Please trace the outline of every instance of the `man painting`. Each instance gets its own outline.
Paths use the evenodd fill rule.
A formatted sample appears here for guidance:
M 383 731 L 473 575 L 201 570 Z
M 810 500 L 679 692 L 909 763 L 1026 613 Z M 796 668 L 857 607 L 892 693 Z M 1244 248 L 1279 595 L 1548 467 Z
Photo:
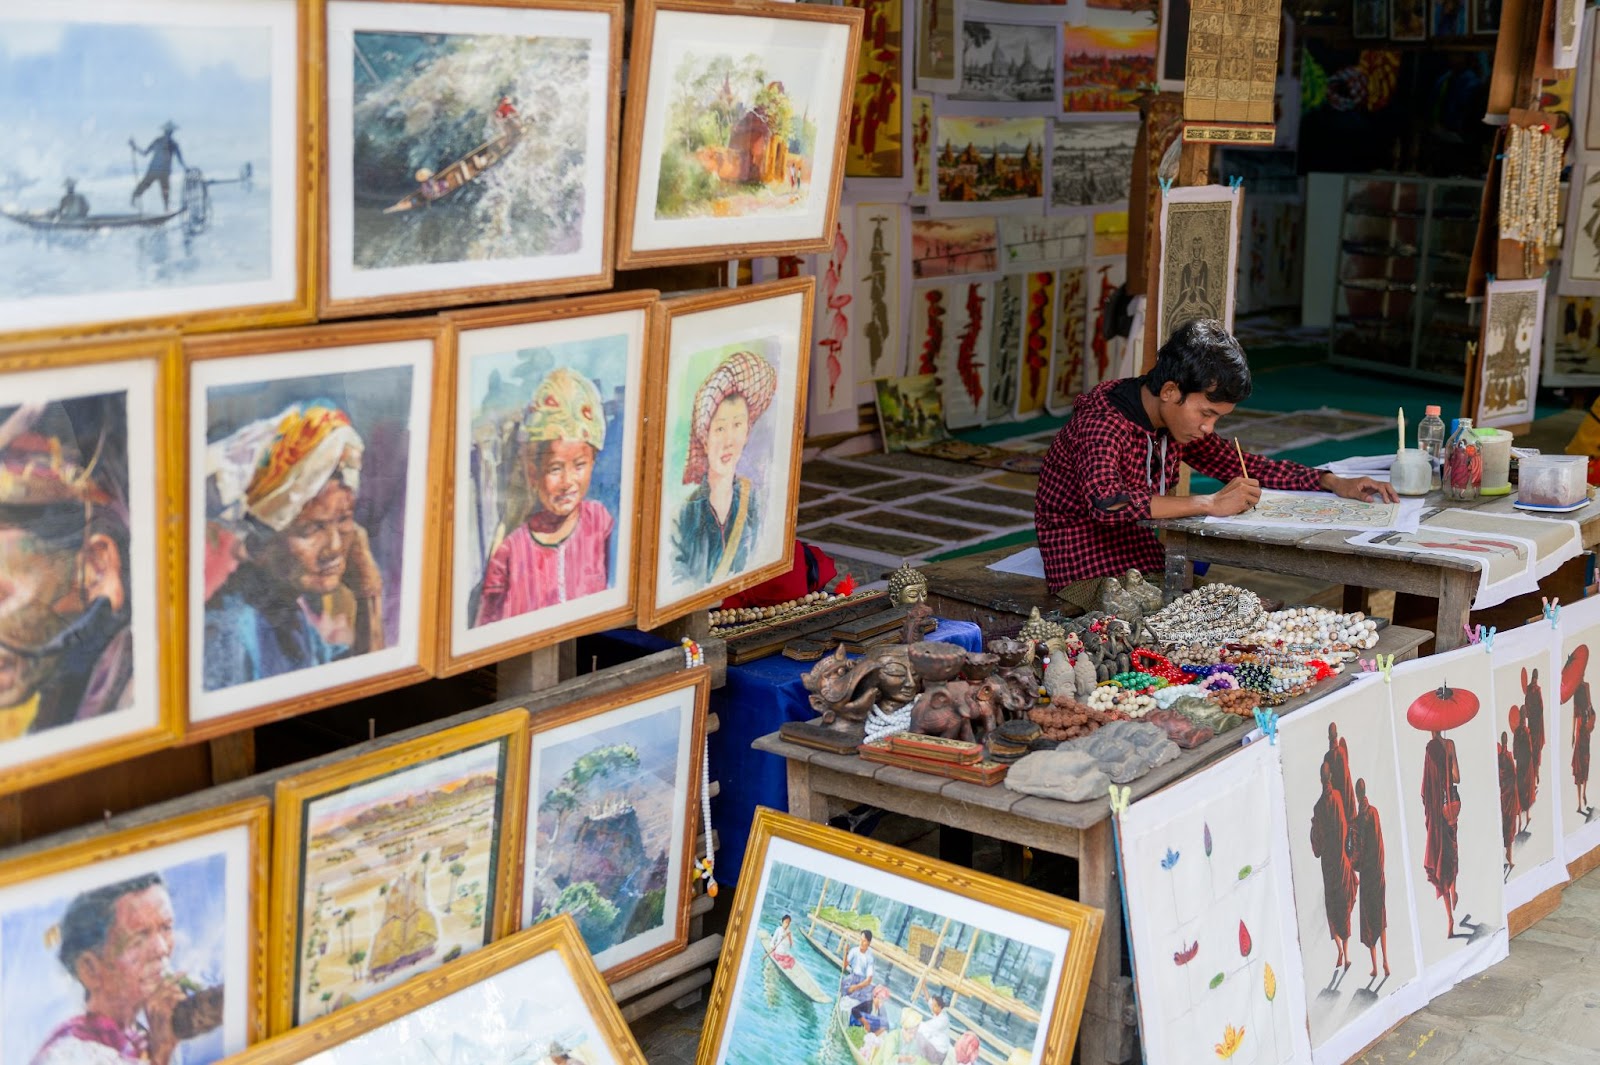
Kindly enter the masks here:
M 188 168 L 173 135 L 177 128 L 175 123 L 168 121 L 162 126 L 162 133 L 141 150 L 131 136 L 128 141 L 131 150 L 150 158 L 146 172 L 133 192 L 129 202 L 138 207 L 140 196 L 152 184 L 159 183 L 163 204 L 163 211 L 170 210 L 170 182 L 174 160 L 181 166 Z
M 79 398 L 35 406 L 0 408 L 0 743 L 132 706 L 133 642 L 130 626 L 129 532 L 126 499 L 126 413 L 122 395 Z
M 1443 904 L 1447 914 L 1447 938 L 1456 935 L 1454 911 L 1458 902 L 1459 843 L 1458 832 L 1460 805 L 1459 789 L 1460 773 L 1453 740 L 1445 738 L 1440 730 L 1435 729 L 1425 749 L 1425 762 L 1420 796 L 1423 808 L 1426 837 L 1424 857 L 1424 872 Z
M 294 404 L 272 419 L 248 426 L 208 450 L 212 486 L 224 522 L 241 530 L 236 568 L 206 601 L 203 676 L 205 690 L 213 691 L 382 649 L 385 640 L 381 609 L 383 578 L 365 531 L 354 519 L 364 445 L 345 412 L 325 401 Z
M 175 1009 L 188 998 L 182 978 L 167 968 L 175 943 L 175 921 L 170 898 L 159 874 L 148 874 L 84 892 L 69 903 L 60 927 L 59 960 L 85 991 L 85 1011 L 56 1028 L 32 1059 L 32 1065 L 118 1065 L 135 1062 L 169 1065 L 180 1042 L 173 1023 Z
M 1517 807 L 1520 819 L 1516 831 L 1525 831 L 1531 820 L 1531 811 L 1537 796 L 1537 767 L 1532 751 L 1532 739 L 1526 716 L 1514 706 L 1510 710 L 1509 721 L 1517 788 Z
M 1386 884 L 1384 839 L 1378 810 L 1369 803 L 1364 777 L 1355 783 L 1356 815 L 1352 830 L 1351 862 L 1359 883 L 1360 899 L 1360 940 L 1370 949 L 1372 966 L 1370 975 L 1376 978 L 1378 965 L 1377 948 L 1381 943 L 1383 954 L 1383 974 L 1388 977 L 1390 970 L 1387 953 Z
M 1514 866 L 1512 844 L 1517 831 L 1520 809 L 1518 790 L 1518 767 L 1513 753 L 1508 744 L 1507 732 L 1502 730 L 1497 751 L 1499 781 L 1502 840 L 1505 854 L 1505 867 L 1507 875 Z
M 1313 808 L 1310 836 L 1312 852 L 1321 862 L 1324 891 L 1324 904 L 1330 935 L 1337 947 L 1336 966 L 1349 969 L 1348 942 L 1351 930 L 1350 922 L 1357 886 L 1347 847 L 1349 824 L 1341 793 L 1333 782 L 1329 765 L 1324 761 L 1321 771 L 1322 792 Z
M 872 1009 L 872 984 L 875 968 L 872 952 L 873 934 L 870 930 L 863 930 L 858 945 L 847 950 L 845 954 L 845 972 L 841 979 L 841 995 L 843 1002 L 851 1004 L 850 1021 L 851 1026 L 860 1026 L 864 1015 Z
M 1324 763 L 1329 769 L 1334 786 L 1340 793 L 1346 813 L 1355 810 L 1356 801 L 1349 764 L 1348 744 L 1339 736 L 1336 723 L 1330 722 L 1328 728 L 1329 749 L 1324 758 Z

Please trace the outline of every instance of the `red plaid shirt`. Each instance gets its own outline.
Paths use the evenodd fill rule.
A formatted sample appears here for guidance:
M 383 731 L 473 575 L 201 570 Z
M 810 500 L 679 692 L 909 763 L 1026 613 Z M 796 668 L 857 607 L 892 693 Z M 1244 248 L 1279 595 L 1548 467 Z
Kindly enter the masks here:
M 1155 533 L 1139 524 L 1151 519 L 1151 498 L 1177 489 L 1180 463 L 1186 462 L 1199 473 L 1227 482 L 1239 475 L 1238 453 L 1213 433 L 1183 446 L 1165 430 L 1154 430 L 1135 422 L 1111 402 L 1110 394 L 1119 382 L 1107 381 L 1078 398 L 1071 420 L 1058 433 L 1042 463 L 1034 520 L 1048 586 L 1054 591 L 1074 581 L 1121 574 L 1132 568 L 1148 573 L 1164 570 L 1165 552 Z M 1284 490 L 1319 490 L 1322 472 L 1299 464 L 1246 453 L 1246 469 L 1263 487 Z

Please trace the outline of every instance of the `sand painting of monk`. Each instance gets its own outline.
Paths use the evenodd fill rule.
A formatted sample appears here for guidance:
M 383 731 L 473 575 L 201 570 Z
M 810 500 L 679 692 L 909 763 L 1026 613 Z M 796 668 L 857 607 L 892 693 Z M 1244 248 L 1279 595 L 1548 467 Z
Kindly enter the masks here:
M 420 570 L 422 563 L 432 341 L 415 340 L 271 357 L 288 374 L 263 381 L 256 358 L 199 361 L 192 374 L 190 550 L 191 719 L 203 721 L 411 666 L 417 662 Z M 331 357 L 351 368 L 342 373 L 322 373 Z
M 155 411 L 158 370 L 155 358 L 7 375 L 0 364 L 0 548 L 0 771 L 155 727 L 159 719 L 159 641 L 157 637 Z

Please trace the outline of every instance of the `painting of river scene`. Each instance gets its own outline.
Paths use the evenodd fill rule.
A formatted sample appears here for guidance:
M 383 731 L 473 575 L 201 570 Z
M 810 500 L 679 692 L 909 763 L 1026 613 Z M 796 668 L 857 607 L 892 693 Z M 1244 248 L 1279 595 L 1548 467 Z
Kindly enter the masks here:
M 737 977 L 723 1015 L 717 1065 L 768 1065 L 773 1047 L 786 1047 L 785 1061 L 810 1065 L 890 1065 L 900 1062 L 964 1065 L 980 1061 L 1016 1065 L 1045 1062 L 1046 1037 L 1055 1018 L 1071 932 L 914 880 L 778 838 L 768 844 Z
M 7 157 L 0 164 L 0 331 L 71 326 L 115 319 L 178 315 L 284 302 L 295 297 L 296 188 L 299 162 L 294 136 L 297 95 L 296 3 L 291 0 L 225 5 L 168 0 L 10 0 L 0 11 L 0 112 L 6 116 Z

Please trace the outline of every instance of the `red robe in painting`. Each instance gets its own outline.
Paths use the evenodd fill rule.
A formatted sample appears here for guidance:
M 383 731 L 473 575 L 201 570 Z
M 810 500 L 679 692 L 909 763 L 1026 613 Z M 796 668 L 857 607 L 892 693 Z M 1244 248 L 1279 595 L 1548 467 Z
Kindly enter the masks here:
M 1532 747 L 1532 760 L 1535 784 L 1539 781 L 1541 773 L 1542 753 L 1545 743 L 1545 712 L 1542 691 L 1539 684 L 1536 680 L 1524 688 L 1524 700 L 1522 714 L 1523 720 L 1528 728 Z
M 1340 793 L 1346 811 L 1355 811 L 1356 805 L 1353 783 L 1349 767 L 1349 751 L 1345 739 L 1341 735 L 1335 748 L 1328 751 L 1323 760 L 1329 769 L 1333 785 Z
M 1531 733 L 1525 716 L 1512 736 L 1512 754 L 1514 759 L 1518 806 L 1519 811 L 1531 810 L 1537 796 L 1537 764 L 1534 760 Z
M 1497 744 L 1500 793 L 1500 807 L 1502 822 L 1502 841 L 1504 847 L 1509 848 L 1516 831 L 1516 823 L 1521 810 L 1519 792 L 1519 767 L 1511 751 L 1503 744 Z
M 1346 846 L 1349 824 L 1342 797 L 1337 790 L 1328 790 L 1320 796 L 1313 809 L 1310 838 L 1313 855 L 1321 860 L 1324 888 L 1324 902 L 1330 934 L 1334 939 L 1347 939 L 1350 934 L 1350 916 L 1355 902 L 1356 884 L 1355 875 Z
M 1591 739 L 1596 723 L 1596 714 L 1587 680 L 1578 685 L 1574 697 L 1574 745 L 1571 763 L 1575 785 L 1581 786 L 1587 783 L 1590 771 L 1590 757 Z
M 1441 737 L 1430 739 L 1426 749 L 1421 795 L 1426 831 L 1424 870 L 1428 880 L 1435 888 L 1438 896 L 1443 898 L 1455 884 L 1459 867 L 1457 821 L 1447 816 L 1446 805 L 1452 801 L 1453 785 L 1459 783 L 1459 769 L 1453 740 Z
M 1378 944 L 1386 928 L 1386 900 L 1385 851 L 1381 820 L 1376 809 L 1369 802 L 1364 811 L 1358 812 L 1353 828 L 1352 867 L 1359 880 L 1360 923 L 1359 930 L 1361 944 L 1368 947 Z

